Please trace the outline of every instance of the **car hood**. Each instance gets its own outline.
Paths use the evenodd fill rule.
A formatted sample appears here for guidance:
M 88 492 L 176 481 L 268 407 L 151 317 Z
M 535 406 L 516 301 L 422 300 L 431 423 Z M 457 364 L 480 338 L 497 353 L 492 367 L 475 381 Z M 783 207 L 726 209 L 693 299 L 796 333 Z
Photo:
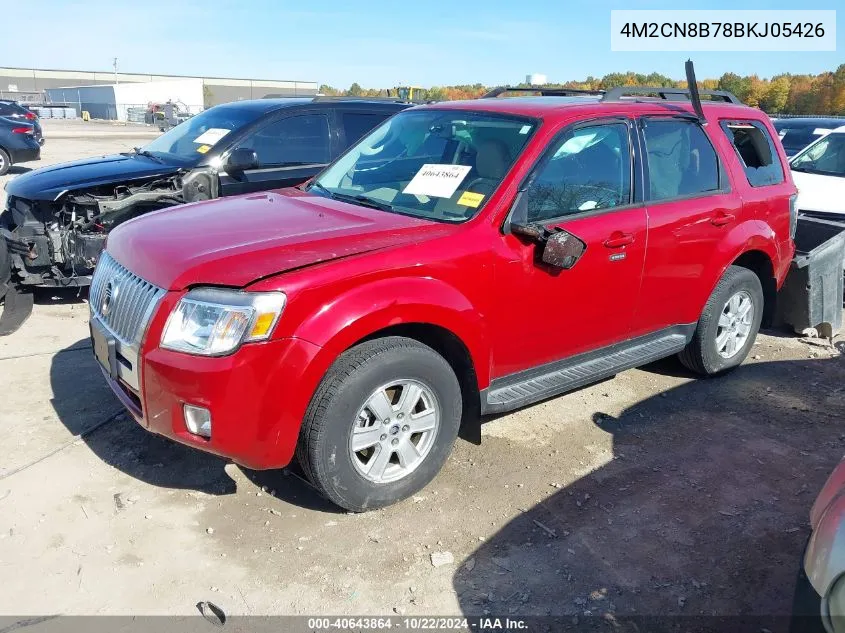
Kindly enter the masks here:
M 277 273 L 412 242 L 455 230 L 454 226 L 353 205 L 291 189 L 232 197 L 190 204 L 154 212 L 122 224 L 109 234 L 107 249 L 111 256 L 131 271 L 161 288 L 179 290 L 202 284 L 243 287 L 257 280 Z
M 175 173 L 181 167 L 174 164 L 162 164 L 148 157 L 116 154 L 79 160 L 48 166 L 19 175 L 8 182 L 6 189 L 7 195 L 33 200 L 55 200 L 68 190 L 76 190 L 96 186 Z
M 797 171 L 792 170 L 793 180 L 798 190 L 797 208 L 801 211 L 810 211 L 828 213 L 845 214 L 845 177 L 824 175 Z

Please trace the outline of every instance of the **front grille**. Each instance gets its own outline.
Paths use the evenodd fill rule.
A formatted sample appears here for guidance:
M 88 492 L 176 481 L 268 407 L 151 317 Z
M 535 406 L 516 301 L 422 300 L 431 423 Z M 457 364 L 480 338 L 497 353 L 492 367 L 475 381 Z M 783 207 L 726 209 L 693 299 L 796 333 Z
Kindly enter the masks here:
M 94 273 L 89 294 L 89 302 L 92 310 L 104 325 L 123 343 L 130 345 L 140 344 L 145 328 L 159 299 L 164 295 L 165 291 L 132 273 L 112 258 L 104 250 L 100 257 Z

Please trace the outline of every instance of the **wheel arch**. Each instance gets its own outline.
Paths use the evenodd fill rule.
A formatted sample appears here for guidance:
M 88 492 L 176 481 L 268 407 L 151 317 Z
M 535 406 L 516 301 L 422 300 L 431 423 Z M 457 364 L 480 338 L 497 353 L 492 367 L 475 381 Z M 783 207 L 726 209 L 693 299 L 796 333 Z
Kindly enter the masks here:
M 744 252 L 733 260 L 730 265 L 748 269 L 756 275 L 760 281 L 762 287 L 764 299 L 763 322 L 764 326 L 770 326 L 773 321 L 776 308 L 777 294 L 777 281 L 775 275 L 773 262 L 769 255 L 762 250 L 752 249 Z
M 480 392 L 489 384 L 490 350 L 486 324 L 481 311 L 456 287 L 440 279 L 400 276 L 351 287 L 345 292 L 331 298 L 326 306 L 311 305 L 307 313 L 296 314 L 296 325 L 282 335 L 300 338 L 319 346 L 320 350 L 309 372 L 307 383 L 317 385 L 332 365 L 343 353 L 361 343 L 386 336 L 403 336 L 431 347 L 449 363 L 458 378 L 464 402 L 461 430 L 461 436 L 476 443 L 480 441 Z M 290 307 L 296 306 L 297 302 L 293 300 Z
M 775 314 L 778 283 L 775 262 L 780 260 L 780 252 L 777 245 L 776 236 L 771 228 L 756 222 L 747 222 L 740 225 L 722 241 L 711 257 L 710 264 L 704 269 L 716 272 L 708 283 L 700 288 L 701 294 L 697 302 L 699 315 L 718 284 L 730 266 L 738 266 L 752 271 L 759 278 L 764 294 L 764 306 L 763 325 L 771 325 Z

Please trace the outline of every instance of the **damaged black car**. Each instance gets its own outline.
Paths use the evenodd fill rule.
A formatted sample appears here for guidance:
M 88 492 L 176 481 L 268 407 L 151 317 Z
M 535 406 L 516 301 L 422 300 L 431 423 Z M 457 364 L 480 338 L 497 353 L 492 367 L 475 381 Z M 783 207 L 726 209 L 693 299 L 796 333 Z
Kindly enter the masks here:
M 14 330 L 27 316 L 32 304 L 30 290 L 37 287 L 70 288 L 87 287 L 108 232 L 121 223 L 154 210 L 212 198 L 298 185 L 310 178 L 372 128 L 410 104 L 395 100 L 312 97 L 251 100 L 218 105 L 190 118 L 144 146 L 122 153 L 49 166 L 14 177 L 6 186 L 7 204 L 0 214 L 0 302 L 5 297 L 5 310 L 0 319 L 0 335 Z

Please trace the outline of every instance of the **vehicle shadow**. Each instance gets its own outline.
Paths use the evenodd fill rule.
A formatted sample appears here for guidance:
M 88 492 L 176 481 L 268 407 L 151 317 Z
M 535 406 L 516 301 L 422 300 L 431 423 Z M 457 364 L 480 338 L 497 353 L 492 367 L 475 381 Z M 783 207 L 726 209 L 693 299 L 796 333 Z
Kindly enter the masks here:
M 27 166 L 19 165 L 12 165 L 9 169 L 7 173 L 9 175 L 18 175 L 30 172 L 35 168 Z
M 79 304 L 87 302 L 88 296 L 88 287 L 58 287 L 56 288 L 36 288 L 34 292 L 34 302 L 38 305 L 58 305 Z
M 342 514 L 346 512 L 320 494 L 311 484 L 298 464 L 294 461 L 290 466 L 284 469 L 268 470 L 259 471 L 241 468 L 242 472 L 255 486 L 259 487 L 269 495 L 284 502 L 309 510 L 332 514 Z
M 148 432 L 123 411 L 122 407 L 105 382 L 86 339 L 82 339 L 53 355 L 50 368 L 51 403 L 59 419 L 73 436 L 80 437 L 91 451 L 107 464 L 141 481 L 159 487 L 177 489 L 191 489 L 215 495 L 233 494 L 236 489 L 235 483 L 224 470 L 226 460 L 188 447 Z
M 614 416 L 602 410 L 591 411 L 592 421 L 612 441 L 612 459 L 581 478 L 561 471 L 559 482 L 572 475 L 573 481 L 517 516 L 460 563 L 452 582 L 462 610 L 466 616 L 511 617 L 544 616 L 536 630 L 768 630 L 774 633 L 789 630 L 796 580 L 809 530 L 808 515 L 813 499 L 845 449 L 845 357 L 814 360 L 751 362 L 720 378 L 690 381 L 664 394 L 656 394 Z M 518 448 L 512 459 L 530 463 L 533 447 Z

